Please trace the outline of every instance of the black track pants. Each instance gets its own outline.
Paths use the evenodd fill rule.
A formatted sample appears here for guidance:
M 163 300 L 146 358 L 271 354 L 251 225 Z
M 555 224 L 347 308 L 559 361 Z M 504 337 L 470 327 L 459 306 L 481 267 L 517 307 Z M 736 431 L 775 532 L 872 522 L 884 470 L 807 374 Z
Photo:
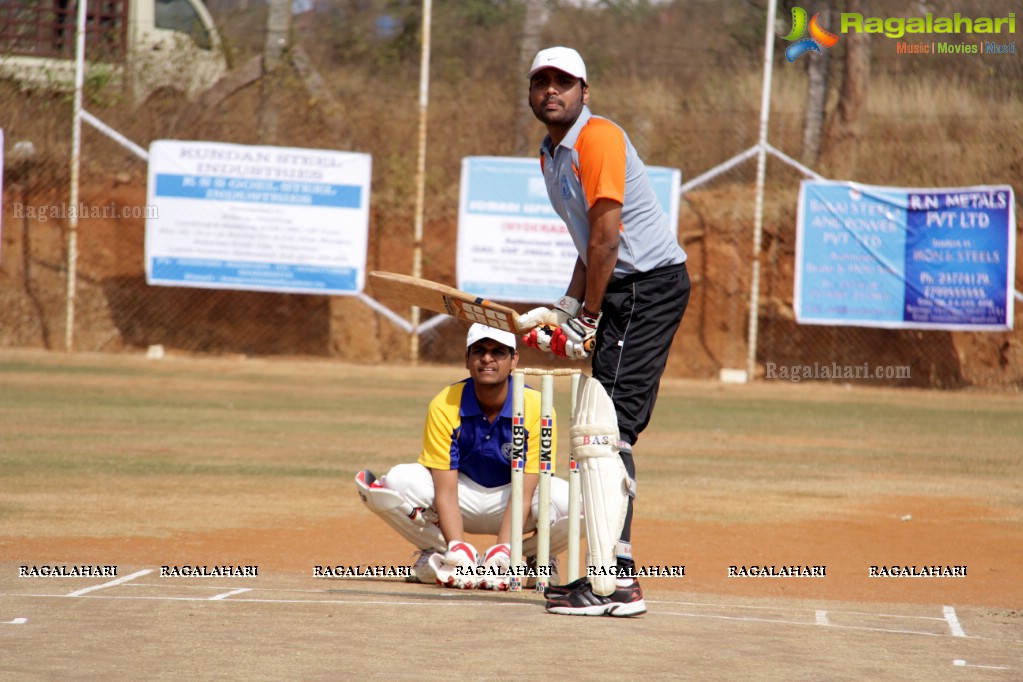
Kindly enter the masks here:
M 615 405 L 621 439 L 633 445 L 650 420 L 671 345 L 688 303 L 690 291 L 690 279 L 685 263 L 611 281 L 601 306 L 602 316 L 597 333 L 597 342 L 592 361 L 593 375 L 604 387 Z

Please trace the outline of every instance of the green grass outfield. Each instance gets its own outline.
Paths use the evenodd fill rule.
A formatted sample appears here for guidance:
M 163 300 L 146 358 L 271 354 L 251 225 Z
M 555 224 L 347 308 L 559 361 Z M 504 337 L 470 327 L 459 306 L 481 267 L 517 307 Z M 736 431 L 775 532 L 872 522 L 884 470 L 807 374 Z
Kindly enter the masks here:
M 465 370 L 456 366 L 362 366 L 321 361 L 169 357 L 152 361 L 138 355 L 74 355 L 0 350 L 0 489 L 3 532 L 53 532 L 40 522 L 40 509 L 84 503 L 72 525 L 100 529 L 103 519 L 112 519 L 108 533 L 126 530 L 115 518 L 127 506 L 153 506 L 157 526 L 175 529 L 174 515 L 163 516 L 152 494 L 166 486 L 185 485 L 201 496 L 283 480 L 296 498 L 274 499 L 275 513 L 300 514 L 318 491 L 348 485 L 353 473 L 365 465 L 379 472 L 418 455 L 425 405 L 442 385 L 462 378 Z M 1023 518 L 1023 399 L 1005 394 L 884 389 L 823 384 L 772 382 L 743 386 L 666 379 L 651 426 L 635 448 L 648 518 L 742 521 L 743 507 L 715 502 L 729 494 L 755 502 L 761 513 L 781 519 L 799 518 L 809 501 L 819 513 L 840 513 L 845 506 L 881 495 L 918 495 L 980 498 L 1003 509 L 1014 522 Z M 242 506 L 208 522 L 216 526 L 244 526 L 261 508 Z M 567 379 L 556 380 L 556 407 L 567 414 Z M 564 473 L 566 428 L 559 435 L 559 470 Z

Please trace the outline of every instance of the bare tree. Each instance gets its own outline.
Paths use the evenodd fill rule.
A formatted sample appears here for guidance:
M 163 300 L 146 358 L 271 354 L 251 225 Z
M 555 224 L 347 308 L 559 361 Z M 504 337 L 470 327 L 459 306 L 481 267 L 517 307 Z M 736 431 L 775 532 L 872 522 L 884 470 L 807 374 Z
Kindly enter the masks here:
M 277 111 L 272 102 L 272 98 L 278 87 L 281 75 L 278 71 L 289 42 L 291 11 L 291 0 L 270 0 L 267 19 L 263 58 L 262 90 L 259 117 L 259 127 L 261 139 L 270 145 L 276 142 L 279 119 Z
M 545 0 L 526 0 L 522 39 L 520 43 L 520 74 L 526 73 L 533 58 L 541 47 L 542 31 L 548 20 L 549 14 L 549 6 Z M 515 125 L 516 135 L 516 151 L 519 155 L 528 156 L 535 152 L 536 142 L 530 138 L 530 125 L 533 118 L 528 102 L 526 89 L 524 84 L 519 94 Z
M 852 32 L 844 35 L 845 56 L 842 71 L 843 77 L 838 105 L 828 125 L 823 154 L 826 168 L 833 178 L 848 179 L 856 170 L 858 148 L 870 77 L 870 52 L 869 33 Z M 848 0 L 848 11 L 870 15 L 869 0 Z
M 820 154 L 821 134 L 825 113 L 828 89 L 829 50 L 825 50 L 807 60 L 808 78 L 802 154 L 802 162 L 806 165 L 812 167 L 816 165 Z M 830 19 L 831 13 L 829 9 L 824 8 L 819 11 L 820 23 L 826 27 L 831 26 Z

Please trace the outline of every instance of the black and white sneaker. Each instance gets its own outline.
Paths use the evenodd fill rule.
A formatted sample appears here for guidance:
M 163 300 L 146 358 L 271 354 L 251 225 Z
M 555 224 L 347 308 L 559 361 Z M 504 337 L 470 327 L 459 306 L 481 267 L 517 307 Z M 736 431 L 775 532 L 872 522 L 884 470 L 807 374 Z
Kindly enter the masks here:
M 570 592 L 559 594 L 560 590 L 567 586 L 558 587 L 553 591 L 549 588 L 545 594 L 547 599 L 546 610 L 551 613 L 565 615 L 628 617 L 641 615 L 647 612 L 639 582 L 634 580 L 626 587 L 618 587 L 610 596 L 595 595 L 588 581 L 580 579 L 577 586 Z
M 582 577 L 564 585 L 559 585 L 549 584 L 545 590 L 545 597 L 549 598 L 554 597 L 562 597 L 572 592 L 581 586 L 588 583 L 588 578 Z

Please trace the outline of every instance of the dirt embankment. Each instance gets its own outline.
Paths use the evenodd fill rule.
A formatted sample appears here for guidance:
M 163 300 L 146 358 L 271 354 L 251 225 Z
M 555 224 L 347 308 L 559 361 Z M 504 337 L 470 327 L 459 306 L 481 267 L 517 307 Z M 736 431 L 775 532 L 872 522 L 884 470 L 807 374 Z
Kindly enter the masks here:
M 137 174 L 117 174 L 107 182 L 88 185 L 81 192 L 74 336 L 76 349 L 92 351 L 140 351 L 153 344 L 188 352 L 220 354 L 334 356 L 354 362 L 401 361 L 409 356 L 409 335 L 353 297 L 335 297 L 147 286 L 144 271 L 144 219 L 139 210 L 147 204 L 145 180 Z M 898 376 L 865 380 L 876 385 L 948 387 L 976 386 L 1018 389 L 1023 385 L 1023 329 L 1004 333 L 927 332 L 797 325 L 792 312 L 794 257 L 794 217 L 780 198 L 767 204 L 763 263 L 759 312 L 758 372 L 771 367 L 904 368 Z M 721 368 L 746 368 L 751 249 L 740 226 L 750 223 L 752 208 L 744 188 L 691 192 L 681 213 L 679 236 L 688 254 L 694 292 L 669 361 L 668 376 L 716 377 Z M 62 349 L 66 314 L 67 215 L 58 199 L 29 192 L 15 179 L 5 191 L 0 278 L 0 345 Z M 372 216 L 367 268 L 407 272 L 412 261 L 409 237 L 378 209 Z M 428 362 L 459 361 L 462 325 L 446 322 L 421 335 L 420 358 Z M 454 249 L 428 247 L 424 277 L 455 283 Z M 427 243 L 454 245 L 458 225 L 446 220 L 426 225 Z M 525 350 L 525 362 L 542 365 L 550 360 Z

